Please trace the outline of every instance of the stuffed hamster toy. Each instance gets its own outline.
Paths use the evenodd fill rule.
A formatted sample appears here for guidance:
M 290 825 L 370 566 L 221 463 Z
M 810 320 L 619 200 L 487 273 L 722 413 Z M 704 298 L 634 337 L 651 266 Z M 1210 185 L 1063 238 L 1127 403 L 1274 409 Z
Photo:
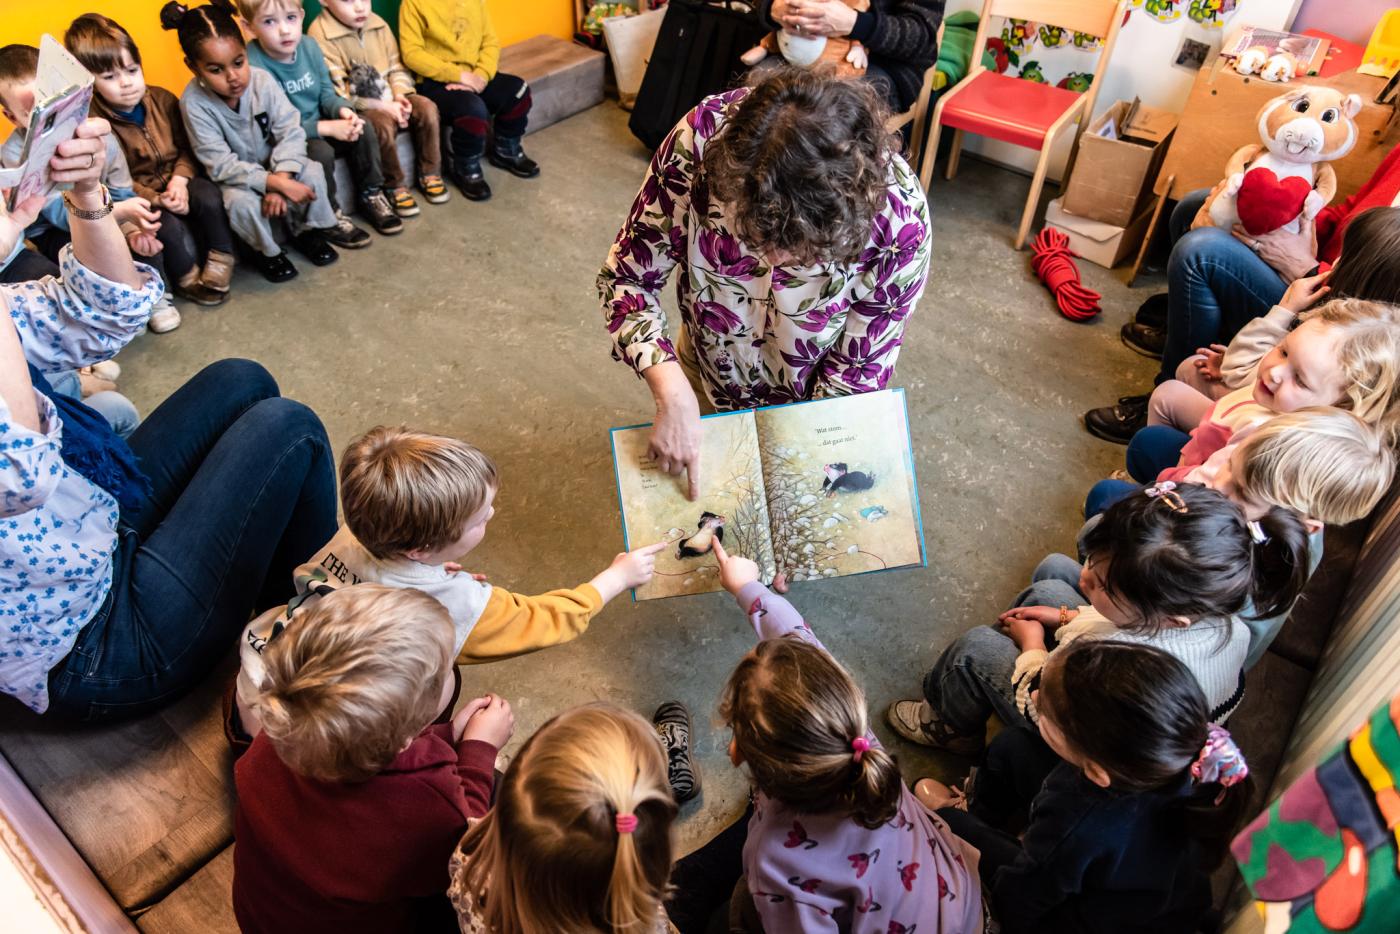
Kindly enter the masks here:
M 1255 45 L 1250 47 L 1240 54 L 1235 64 L 1235 70 L 1242 75 L 1258 74 L 1263 80 L 1274 82 L 1286 82 L 1292 79 L 1297 71 L 1297 61 L 1294 55 L 1284 50 L 1272 52 L 1264 46 Z
M 1336 174 L 1328 163 L 1346 155 L 1357 141 L 1358 131 L 1353 119 L 1364 103 L 1357 94 L 1346 95 L 1329 87 L 1301 86 L 1264 104 L 1256 119 L 1262 145 L 1252 144 L 1238 149 L 1227 163 L 1225 179 L 1214 188 L 1193 221 L 1192 227 L 1217 226 L 1228 230 L 1238 223 L 1253 237 L 1279 229 L 1298 232 L 1300 218 L 1312 219 L 1330 202 L 1336 191 Z
M 855 77 L 865 74 L 868 64 L 868 56 L 861 42 L 843 37 L 808 36 L 779 30 L 765 36 L 758 45 L 743 54 L 740 59 L 748 66 L 756 65 L 772 52 L 778 52 L 791 65 L 805 67 L 826 63 L 834 64 L 836 77 Z M 859 12 L 869 11 L 869 0 L 843 0 L 847 6 Z

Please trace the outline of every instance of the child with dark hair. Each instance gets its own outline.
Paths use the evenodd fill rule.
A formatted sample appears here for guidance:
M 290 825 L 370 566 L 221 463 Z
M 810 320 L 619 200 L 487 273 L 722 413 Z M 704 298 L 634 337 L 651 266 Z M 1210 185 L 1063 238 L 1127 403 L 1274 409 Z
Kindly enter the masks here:
M 248 46 L 250 62 L 274 75 L 300 115 L 309 155 L 321 165 L 333 205 L 336 201 L 335 162 L 337 156 L 346 157 L 356 189 L 356 202 L 359 212 L 381 235 L 399 234 L 404 227 L 385 193 L 379 148 L 374 136 L 365 134 L 366 123 L 355 112 L 351 103 L 336 92 L 319 45 L 301 32 L 305 14 L 301 0 L 236 0 L 240 16 L 247 29 L 256 37 Z M 367 245 L 367 241 L 347 218 L 338 213 L 338 230 L 346 239 L 341 244 L 352 248 Z
M 273 233 L 272 220 L 285 217 L 292 231 L 292 243 L 316 266 L 330 265 L 339 257 L 329 241 L 337 235 L 338 222 L 321 166 L 307 156 L 306 139 L 299 115 L 276 80 L 268 72 L 250 67 L 243 35 L 235 21 L 229 0 L 218 0 L 192 9 L 172 0 L 161 9 L 161 25 L 177 31 L 187 67 L 195 74 L 180 98 L 181 112 L 196 155 L 220 190 L 233 231 L 255 250 L 256 265 L 268 281 L 283 282 L 298 274 Z
M 522 144 L 532 100 L 528 84 L 519 77 L 498 71 L 500 46 L 484 0 L 405 0 L 399 10 L 399 34 L 404 64 L 419 75 L 418 91 L 437 106 L 450 158 L 448 176 L 470 200 L 487 200 L 492 193 L 479 164 L 483 153 L 492 164 L 524 179 L 539 175 L 539 166 L 523 152 Z M 488 149 L 488 131 L 494 138 Z
M 74 20 L 63 37 L 68 50 L 95 76 L 94 114 L 107 119 L 126 159 L 136 193 L 159 212 L 159 229 L 155 232 L 169 285 L 176 296 L 203 306 L 217 306 L 227 298 L 235 259 L 232 233 L 217 185 L 200 176 L 175 95 L 163 88 L 146 85 L 139 49 L 123 26 L 99 13 L 87 13 Z M 203 261 L 189 248 L 192 243 L 204 253 Z
M 728 898 L 741 869 L 749 898 L 730 908 L 759 921 L 746 929 L 778 932 L 857 929 L 853 920 L 878 910 L 879 931 L 973 932 L 982 930 L 982 905 L 977 877 L 969 869 L 976 856 L 939 818 L 921 806 L 903 782 L 894 756 L 873 737 L 864 694 L 848 672 L 828 653 L 795 609 L 760 583 L 757 564 L 746 558 L 729 556 L 716 541 L 722 583 L 747 614 L 760 642 L 738 664 L 721 695 L 721 714 L 733 732 L 728 754 L 735 766 L 747 765 L 755 789 L 746 835 L 742 821 L 678 864 L 672 880 L 679 890 L 668 909 L 681 934 L 703 931 L 717 900 Z
M 888 710 L 889 724 L 905 739 L 970 755 L 981 749 L 987 718 L 994 712 L 1007 724 L 1031 726 L 1037 713 L 1032 698 L 1046 660 L 1076 639 L 1105 640 L 1155 646 L 1178 658 L 1196 678 L 1208 702 L 1211 723 L 1223 723 L 1242 698 L 1251 632 L 1241 613 L 1267 618 L 1286 612 L 1306 584 L 1309 567 L 1308 531 L 1302 519 L 1289 510 L 1273 506 L 1251 521 L 1226 495 L 1198 484 L 1174 484 L 1168 480 L 1112 504 L 1082 537 L 1085 565 L 1058 553 L 1043 560 L 1013 607 L 1000 615 L 997 627 L 975 627 L 948 646 L 924 679 L 922 700 L 898 700 Z
M 1248 767 L 1227 731 L 1212 724 L 1207 702 L 1193 674 L 1177 658 L 1149 646 L 1089 640 L 1056 654 L 1047 666 L 1038 694 L 1039 734 L 1022 726 L 1005 730 L 994 739 L 980 768 L 961 792 L 928 778 L 916 784 L 917 796 L 981 853 L 978 868 L 993 916 L 1003 933 L 1066 931 L 1094 934 L 1175 934 L 1195 930 L 1212 901 L 1207 872 L 1217 864 L 1249 798 Z

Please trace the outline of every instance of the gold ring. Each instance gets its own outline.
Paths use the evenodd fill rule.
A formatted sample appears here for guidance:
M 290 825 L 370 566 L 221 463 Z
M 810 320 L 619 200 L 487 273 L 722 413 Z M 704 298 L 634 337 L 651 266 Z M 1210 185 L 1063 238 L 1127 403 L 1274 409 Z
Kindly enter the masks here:
M 89 165 L 85 168 L 90 169 L 95 166 L 95 154 L 91 152 L 87 155 L 89 155 Z

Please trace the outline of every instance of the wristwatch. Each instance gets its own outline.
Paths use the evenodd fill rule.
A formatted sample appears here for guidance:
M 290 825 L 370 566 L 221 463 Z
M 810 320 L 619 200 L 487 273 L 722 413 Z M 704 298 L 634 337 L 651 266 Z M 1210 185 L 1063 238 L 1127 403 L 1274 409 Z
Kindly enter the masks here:
M 94 210 L 85 209 L 78 206 L 71 198 L 71 190 L 65 191 L 62 196 L 68 212 L 73 216 L 81 220 L 94 221 L 100 220 L 111 214 L 113 210 L 113 205 L 108 188 L 104 185 L 98 185 L 102 193 L 103 202 L 101 208 Z

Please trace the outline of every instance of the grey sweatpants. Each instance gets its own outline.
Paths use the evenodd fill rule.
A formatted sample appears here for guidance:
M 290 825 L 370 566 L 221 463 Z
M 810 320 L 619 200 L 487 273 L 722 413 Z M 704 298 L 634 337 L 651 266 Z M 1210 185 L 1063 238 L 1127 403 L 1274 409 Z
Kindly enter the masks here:
M 283 249 L 276 240 L 272 224 L 275 219 L 262 215 L 262 194 L 245 187 L 221 186 L 222 199 L 233 231 L 245 242 L 265 256 L 277 256 Z M 293 235 L 308 229 L 324 229 L 334 227 L 337 222 L 334 206 L 328 194 L 323 169 L 314 159 L 309 161 L 297 178 L 315 193 L 315 199 L 299 206 L 288 202 L 288 210 L 285 218 Z

